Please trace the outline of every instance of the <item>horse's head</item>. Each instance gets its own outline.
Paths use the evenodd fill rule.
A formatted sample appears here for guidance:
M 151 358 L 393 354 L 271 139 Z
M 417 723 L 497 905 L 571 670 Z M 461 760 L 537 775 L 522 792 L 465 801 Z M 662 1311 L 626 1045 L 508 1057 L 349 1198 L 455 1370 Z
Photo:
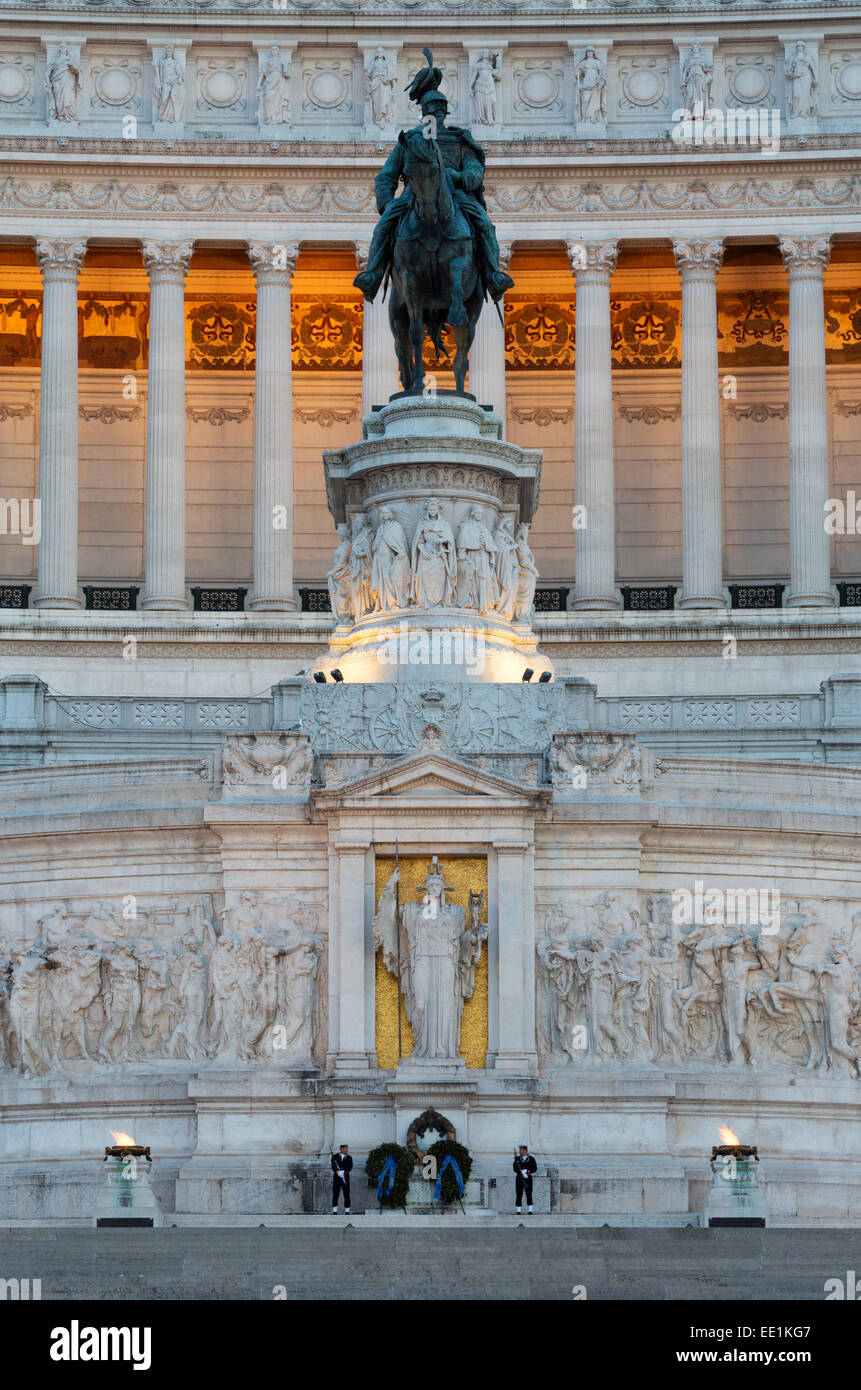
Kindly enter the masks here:
M 441 220 L 441 213 L 448 203 L 450 192 L 449 188 L 442 189 L 441 162 L 436 141 L 424 137 L 423 133 L 402 131 L 397 138 L 405 152 L 403 176 L 413 195 L 418 220 L 423 226 L 432 227 Z

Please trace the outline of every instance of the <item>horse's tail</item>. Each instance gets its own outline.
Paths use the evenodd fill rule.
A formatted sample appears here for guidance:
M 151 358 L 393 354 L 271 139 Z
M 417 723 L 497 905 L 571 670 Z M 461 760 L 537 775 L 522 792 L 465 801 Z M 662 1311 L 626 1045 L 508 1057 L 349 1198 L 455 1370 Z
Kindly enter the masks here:
M 438 357 L 443 356 L 450 361 L 450 355 L 444 342 L 442 337 L 443 325 L 443 321 L 438 321 L 431 324 L 426 325 L 426 329 Z

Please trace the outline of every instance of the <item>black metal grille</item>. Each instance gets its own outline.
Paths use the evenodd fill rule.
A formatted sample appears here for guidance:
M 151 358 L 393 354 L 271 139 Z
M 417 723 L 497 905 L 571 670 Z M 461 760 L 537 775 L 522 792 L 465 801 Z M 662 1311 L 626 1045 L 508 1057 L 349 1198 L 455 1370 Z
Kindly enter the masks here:
M 90 585 L 83 585 L 86 609 L 91 610 L 134 611 L 137 606 L 137 598 L 139 591 L 139 586 L 115 586 L 105 587 Z
M 534 598 L 534 611 L 539 612 L 565 612 L 567 608 L 567 601 L 570 590 L 566 587 L 549 587 L 537 589 Z
M 206 588 L 194 585 L 191 589 L 195 611 L 208 612 L 239 612 L 244 611 L 244 602 L 248 588 L 240 587 Z
M 32 586 L 28 584 L 5 584 L 0 586 L 0 608 L 24 609 L 29 606 L 29 596 L 32 590 Z
M 837 583 L 837 587 L 841 606 L 861 606 L 861 581 L 845 581 Z
M 299 587 L 299 593 L 302 612 L 317 613 L 330 613 L 332 608 L 328 589 L 320 588 Z
M 634 611 L 668 611 L 674 608 L 674 596 L 677 589 L 676 585 L 656 586 L 648 586 L 630 585 L 621 587 L 624 609 Z
M 782 607 L 782 595 L 786 585 L 782 583 L 769 583 L 765 584 L 742 585 L 736 584 L 729 585 L 732 607 L 736 609 L 776 609 Z

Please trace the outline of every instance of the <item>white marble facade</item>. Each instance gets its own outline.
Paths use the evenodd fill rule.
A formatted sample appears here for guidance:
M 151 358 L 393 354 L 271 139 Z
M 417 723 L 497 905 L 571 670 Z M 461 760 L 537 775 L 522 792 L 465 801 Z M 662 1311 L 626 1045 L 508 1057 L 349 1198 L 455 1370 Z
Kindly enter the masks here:
M 861 49 L 850 18 L 769 4 L 755 30 L 723 9 L 674 5 L 643 35 L 642 6 L 488 2 L 480 20 L 453 5 L 422 7 L 422 34 L 443 70 L 453 123 L 469 124 L 488 151 L 487 199 L 505 257 L 551 244 L 563 257 L 553 290 L 576 306 L 576 369 L 507 374 L 503 328 L 487 313 L 474 346 L 471 385 L 491 416 L 498 457 L 541 459 L 541 499 L 456 502 L 435 479 L 465 578 L 459 609 L 530 633 L 508 677 L 463 681 L 418 668 L 407 680 L 313 684 L 310 673 L 339 664 L 330 616 L 299 611 L 298 585 L 330 586 L 340 623 L 420 606 L 412 547 L 428 513 L 425 495 L 369 506 L 366 588 L 326 506 L 322 452 L 347 472 L 380 427 L 371 409 L 397 388 L 384 310 L 364 308 L 361 363 L 338 376 L 290 369 L 291 301 L 326 275 L 301 266 L 327 247 L 362 264 L 376 217 L 371 178 L 409 110 L 402 90 L 422 58 L 402 0 L 348 17 L 337 3 L 241 3 L 151 15 L 131 0 L 97 12 L 67 0 L 37 25 L 17 0 L 0 0 L 0 287 L 38 284 L 44 296 L 41 367 L 0 364 L 0 435 L 11 491 L 42 502 L 39 546 L 1 535 L 5 579 L 35 586 L 30 609 L 0 612 L 0 788 L 6 807 L 0 862 L 0 1220 L 87 1220 L 109 1128 L 124 1128 L 153 1148 L 163 1211 L 215 1215 L 307 1210 L 316 1200 L 309 1179 L 342 1136 L 360 1156 L 435 1103 L 474 1151 L 478 1177 L 507 1176 L 511 1145 L 525 1139 L 547 1165 L 546 1205 L 587 1219 L 690 1220 L 705 1196 L 708 1153 L 725 1123 L 764 1154 L 772 1219 L 841 1225 L 858 1219 L 861 1100 L 861 667 L 858 609 L 837 604 L 836 582 L 861 573 L 856 543 L 819 525 L 822 502 L 855 484 L 861 447 L 861 365 L 826 362 L 824 287 L 848 293 L 857 279 Z M 456 970 L 459 991 L 482 954 L 489 970 L 485 1066 L 381 1070 L 374 1035 L 375 857 L 400 854 L 487 858 L 486 939 Z M 183 298 L 199 250 L 244 255 L 257 311 L 255 372 L 185 373 Z M 115 286 L 146 296 L 150 364 L 129 398 L 122 373 L 75 365 L 76 290 L 88 283 L 87 253 L 110 246 L 136 255 Z M 741 285 L 733 252 L 765 244 L 780 253 L 766 273 L 787 300 L 788 364 L 750 366 L 723 392 L 716 287 Z M 657 304 L 679 295 L 682 354 L 676 370 L 618 371 L 612 364 L 612 302 L 639 273 L 618 263 L 629 247 L 669 257 L 644 277 Z M 726 582 L 786 572 L 785 612 L 731 610 Z M 142 587 L 138 612 L 84 611 L 81 584 L 109 577 Z M 619 586 L 630 579 L 678 584 L 674 612 L 623 613 Z M 246 583 L 246 612 L 191 613 L 190 582 Z M 699 101 L 707 111 L 745 111 L 756 142 L 723 142 L 695 126 Z M 567 611 L 530 614 L 529 557 L 542 580 L 569 588 Z M 481 568 L 496 536 L 513 569 Z M 525 664 L 555 674 L 544 686 L 519 680 Z M 367 500 L 343 484 L 351 520 Z M 202 272 L 200 297 L 218 285 L 218 269 Z
M 49 32 L 35 30 L 7 3 L 7 31 L 0 50 L 0 98 L 9 127 L 23 132 L 37 128 L 115 137 L 130 117 L 150 136 L 155 129 L 178 137 L 247 139 L 258 130 L 277 140 L 300 134 L 333 140 L 388 129 L 410 117 L 403 89 L 421 64 L 421 43 L 404 37 L 395 1 L 358 26 L 357 39 L 333 29 L 327 44 L 319 39 L 319 15 L 341 13 L 334 3 L 285 0 L 280 17 L 259 0 L 250 35 L 220 29 L 214 14 L 232 9 L 229 0 L 217 0 L 204 16 L 178 15 L 170 29 L 125 1 L 137 24 L 114 34 L 88 17 L 76 19 L 73 3 L 53 15 Z M 495 22 L 483 33 L 452 8 L 423 11 L 455 119 L 495 138 L 662 135 L 682 108 L 765 108 L 779 112 L 790 128 L 812 133 L 852 131 L 861 99 L 861 59 L 852 25 L 824 6 L 816 23 L 769 9 L 770 27 L 752 34 L 745 24 L 723 14 L 710 25 L 706 6 L 696 27 L 682 2 L 673 7 L 678 23 L 650 29 L 648 43 L 637 30 L 637 5 L 568 13 L 558 2 L 530 5 L 531 32 L 505 22 L 515 7 L 500 4 Z

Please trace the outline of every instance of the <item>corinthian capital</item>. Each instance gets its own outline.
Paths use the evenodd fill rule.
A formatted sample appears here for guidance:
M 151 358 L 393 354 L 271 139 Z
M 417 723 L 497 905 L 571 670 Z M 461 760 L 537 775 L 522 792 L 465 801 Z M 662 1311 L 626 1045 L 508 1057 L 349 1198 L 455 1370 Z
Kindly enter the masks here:
M 572 272 L 577 276 L 603 277 L 609 279 L 615 267 L 618 248 L 616 240 L 569 240 L 566 245 Z
M 359 272 L 364 271 L 367 267 L 370 249 L 370 240 L 358 240 L 354 242 L 355 253 Z
M 707 272 L 715 275 L 721 266 L 723 255 L 723 238 L 709 238 L 697 240 L 673 239 L 673 249 L 678 269 L 683 278 L 687 275 L 698 272 Z
M 86 241 L 81 239 L 69 240 L 53 240 L 38 238 L 36 245 L 36 254 L 39 265 L 45 277 L 71 277 L 76 278 L 81 268 L 86 249 Z
M 282 278 L 288 285 L 295 271 L 299 252 L 298 243 L 282 242 L 267 243 L 255 242 L 248 242 L 249 258 L 255 275 L 259 280 L 264 276 L 275 279 Z
M 161 241 L 146 239 L 142 245 L 144 263 L 151 277 L 159 276 L 166 279 L 177 277 L 184 280 L 188 270 L 194 243 L 190 241 L 179 242 Z
M 790 275 L 799 274 L 822 274 L 829 261 L 831 241 L 830 235 L 819 235 L 811 237 L 780 237 L 780 250 L 787 270 Z

